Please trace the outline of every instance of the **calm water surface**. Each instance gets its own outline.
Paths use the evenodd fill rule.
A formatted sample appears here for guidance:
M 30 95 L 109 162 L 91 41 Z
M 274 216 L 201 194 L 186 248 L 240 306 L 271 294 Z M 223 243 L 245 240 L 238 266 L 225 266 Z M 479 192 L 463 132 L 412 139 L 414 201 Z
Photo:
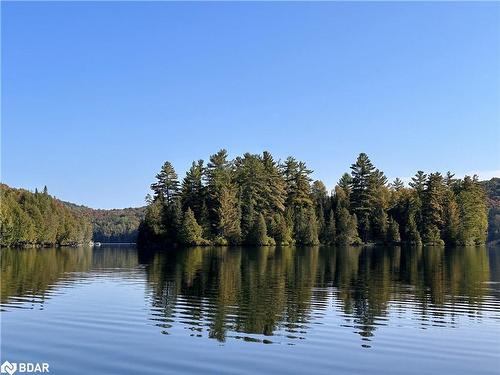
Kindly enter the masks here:
M 135 248 L 114 246 L 102 248 L 1 250 L 1 359 L 13 362 L 48 362 L 52 374 L 166 374 L 170 373 L 241 374 L 500 374 L 500 249 L 470 248 L 445 249 L 357 248 L 197 248 L 158 252 L 139 253 Z

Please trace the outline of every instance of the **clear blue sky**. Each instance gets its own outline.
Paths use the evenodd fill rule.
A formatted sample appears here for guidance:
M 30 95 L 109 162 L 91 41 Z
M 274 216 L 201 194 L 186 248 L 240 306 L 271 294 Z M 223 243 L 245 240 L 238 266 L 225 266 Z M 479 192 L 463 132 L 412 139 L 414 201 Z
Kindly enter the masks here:
M 231 157 L 241 153 L 268 150 L 281 160 L 291 154 L 304 161 L 314 170 L 314 178 L 322 179 L 330 189 L 361 151 L 368 153 L 374 163 L 390 177 L 413 175 L 417 170 L 467 173 L 478 170 L 485 178 L 500 172 L 500 3 L 108 3 L 84 2 L 62 3 L 2 3 L 2 181 L 12 186 L 32 189 L 45 185 L 59 198 L 94 207 L 110 208 L 140 205 L 157 170 L 166 159 L 172 162 L 182 177 L 193 159 L 205 158 L 221 148 L 227 148 Z

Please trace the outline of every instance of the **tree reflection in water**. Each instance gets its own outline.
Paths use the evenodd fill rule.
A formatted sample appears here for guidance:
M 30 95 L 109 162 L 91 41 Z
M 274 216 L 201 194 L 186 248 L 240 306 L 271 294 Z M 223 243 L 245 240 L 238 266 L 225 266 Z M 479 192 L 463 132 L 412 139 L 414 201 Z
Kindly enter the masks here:
M 151 320 L 166 334 L 177 328 L 187 328 L 193 336 L 207 336 L 223 342 L 229 337 L 268 343 L 305 339 L 313 324 L 322 324 L 324 318 L 336 318 L 339 326 L 346 327 L 358 333 L 366 346 L 380 325 L 386 325 L 391 317 L 409 317 L 421 328 L 431 326 L 456 326 L 459 318 L 480 319 L 485 311 L 491 310 L 491 299 L 499 300 L 498 275 L 500 260 L 497 249 L 477 248 L 403 248 L 396 247 L 346 248 L 313 247 L 307 248 L 280 247 L 244 248 L 190 248 L 138 253 L 135 248 L 104 247 L 102 248 L 1 250 L 1 295 L 2 309 L 8 304 L 12 307 L 43 308 L 57 285 L 71 286 L 75 281 L 90 280 L 104 274 L 122 279 L 132 277 L 141 282 L 145 278 L 146 292 L 151 305 Z
M 175 321 L 184 324 L 198 336 L 207 330 L 209 336 L 223 342 L 229 336 L 251 340 L 272 342 L 274 338 L 284 335 L 288 338 L 305 338 L 309 327 L 333 308 L 344 319 L 343 326 L 351 327 L 368 342 L 378 326 L 386 324 L 389 314 L 404 314 L 409 311 L 419 316 L 420 325 L 454 325 L 456 315 L 480 317 L 483 298 L 488 289 L 487 283 L 490 279 L 489 253 L 486 248 L 373 248 L 329 248 L 325 247 L 297 248 L 193 248 L 151 253 L 146 261 L 147 281 L 153 295 L 153 319 L 167 332 Z

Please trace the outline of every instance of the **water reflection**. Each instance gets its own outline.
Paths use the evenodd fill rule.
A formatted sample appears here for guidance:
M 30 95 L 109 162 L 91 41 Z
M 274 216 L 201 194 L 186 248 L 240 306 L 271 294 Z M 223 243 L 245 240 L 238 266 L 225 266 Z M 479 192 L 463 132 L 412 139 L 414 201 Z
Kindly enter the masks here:
M 224 342 L 228 336 L 270 342 L 281 336 L 287 338 L 305 338 L 311 324 L 322 324 L 326 314 L 340 315 L 343 327 L 350 327 L 366 341 L 370 340 L 379 325 L 385 325 L 391 313 L 402 315 L 410 312 L 417 315 L 420 327 L 445 325 L 454 326 L 457 315 L 480 318 L 484 311 L 495 312 L 496 303 L 485 297 L 496 285 L 488 282 L 499 278 L 492 274 L 498 267 L 490 267 L 489 257 L 496 257 L 496 251 L 479 248 L 444 249 L 440 248 L 413 249 L 388 248 L 313 248 L 196 248 L 150 254 L 146 269 L 148 286 L 153 296 L 153 318 L 166 334 L 175 322 L 184 325 L 197 337 L 207 330 L 208 336 Z
M 60 295 L 62 287 L 71 288 L 73 282 L 81 282 L 85 279 L 90 279 L 99 275 L 123 269 L 131 269 L 138 265 L 138 258 L 136 249 L 131 247 L 121 247 L 114 246 L 95 249 L 88 247 L 73 248 L 19 249 L 0 249 L 1 259 L 0 298 L 3 312 L 6 307 L 33 308 L 38 308 L 42 309 L 45 301 L 54 295 Z
M 480 320 L 485 313 L 498 317 L 500 255 L 498 250 L 482 248 L 357 248 L 191 248 L 138 254 L 135 248 L 110 247 L 106 248 L 1 250 L 1 299 L 3 312 L 17 307 L 42 308 L 46 300 L 61 295 L 61 290 L 100 277 L 140 280 L 145 286 L 150 322 L 166 335 L 182 329 L 195 337 L 208 337 L 223 342 L 229 338 L 266 343 L 296 343 L 319 326 L 351 330 L 359 335 L 364 347 L 369 347 L 378 328 L 397 318 L 423 329 L 435 326 L 456 327 L 461 317 Z

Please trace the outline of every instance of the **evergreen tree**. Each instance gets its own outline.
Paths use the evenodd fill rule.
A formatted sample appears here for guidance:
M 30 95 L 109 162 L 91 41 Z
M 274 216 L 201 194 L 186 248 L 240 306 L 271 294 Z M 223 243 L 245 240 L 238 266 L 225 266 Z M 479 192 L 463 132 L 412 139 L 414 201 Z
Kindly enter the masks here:
M 263 195 L 264 193 L 265 210 L 266 212 L 279 213 L 283 213 L 285 209 L 286 191 L 286 186 L 285 181 L 277 164 L 270 153 L 264 150 L 262 157 L 262 162 L 264 169 L 264 188 Z
M 315 245 L 319 244 L 317 223 L 316 216 L 312 207 L 308 208 L 301 208 L 297 211 L 296 218 L 295 229 L 296 227 L 295 240 L 298 244 L 307 245 Z
M 276 244 L 285 246 L 293 244 L 292 233 L 292 227 L 281 213 L 276 213 L 273 218 L 272 235 L 276 243 Z
M 446 186 L 450 189 L 452 189 L 456 183 L 458 181 L 453 177 L 456 175 L 448 171 L 444 179 L 444 182 Z
M 460 192 L 458 196 L 458 204 L 460 215 L 460 221 L 458 239 L 458 243 L 465 245 L 477 245 L 485 243 L 487 235 L 487 229 L 488 225 L 487 218 L 486 199 L 484 189 L 480 186 L 476 176 L 473 178 L 466 176 L 460 186 Z
M 304 162 L 297 162 L 294 158 L 290 157 L 286 159 L 282 169 L 286 185 L 287 198 L 286 199 L 286 207 L 290 208 L 289 212 L 293 221 L 293 225 L 294 239 L 297 243 L 306 244 L 317 242 L 317 224 L 315 214 L 313 224 L 309 214 L 313 205 L 313 200 L 311 194 L 311 188 L 310 184 L 311 180 L 310 175 L 313 172 L 307 168 Z M 316 231 L 316 240 L 314 238 L 314 231 Z
M 334 190 L 334 200 L 333 198 L 334 203 L 333 205 L 336 210 L 343 208 L 349 209 L 350 205 L 349 196 L 345 189 L 337 185 Z
M 409 183 L 410 187 L 411 187 L 419 194 L 423 192 L 426 184 L 427 179 L 427 175 L 422 171 L 418 171 L 414 177 L 412 177 L 412 182 Z
M 286 200 L 286 205 L 293 208 L 308 207 L 313 204 L 311 197 L 310 184 L 311 180 L 310 175 L 313 170 L 309 170 L 303 162 L 298 162 L 292 157 L 288 157 L 285 162 L 282 168 L 286 186 L 287 197 Z
M 179 233 L 182 221 L 182 212 L 180 199 L 174 198 L 168 205 L 164 205 L 162 213 L 163 214 L 162 221 L 163 219 L 164 236 L 165 243 L 174 244 L 179 241 Z
M 341 177 L 338 183 L 338 186 L 343 189 L 347 197 L 349 198 L 350 192 L 351 192 L 352 178 L 348 173 L 344 173 Z
M 179 191 L 179 184 L 178 177 L 175 170 L 170 162 L 166 161 L 163 165 L 160 171 L 156 176 L 156 182 L 150 185 L 153 191 L 156 198 L 164 199 L 166 202 L 166 204 L 170 204 L 177 195 Z
M 391 185 L 391 188 L 398 192 L 404 189 L 404 185 L 403 181 L 399 178 L 396 178 Z
M 406 241 L 410 244 L 415 245 L 420 245 L 422 241 L 421 242 L 421 237 L 416 224 L 414 213 L 409 212 L 407 222 L 405 230 Z
M 352 214 L 350 218 L 350 222 L 348 234 L 350 239 L 350 244 L 355 245 L 359 245 L 363 242 L 359 236 L 359 229 L 358 231 L 359 226 L 356 214 Z
M 329 216 L 326 226 L 326 230 L 324 238 L 324 243 L 331 244 L 335 244 L 336 242 L 336 227 L 334 214 L 333 209 L 330 209 Z
M 247 203 L 253 205 L 255 210 L 258 212 L 265 212 L 268 208 L 268 186 L 266 186 L 266 182 L 264 166 L 259 155 L 246 153 L 241 157 L 237 157 L 234 163 L 235 169 L 235 182 L 241 190 L 241 194 L 245 197 Z
M 239 210 L 237 196 L 237 191 L 232 179 L 232 165 L 227 159 L 227 151 L 223 149 L 211 156 L 205 174 L 207 189 L 207 204 L 209 220 L 211 227 L 211 233 L 213 237 L 217 237 L 229 235 L 234 239 L 240 234 Z M 236 222 L 231 222 L 231 220 L 236 220 Z
M 347 245 L 354 244 L 360 241 L 358 234 L 358 224 L 357 219 L 355 214 L 351 215 L 346 207 L 340 207 L 336 216 L 337 218 L 337 234 L 336 238 L 339 245 Z
M 146 246 L 150 244 L 160 244 L 164 241 L 164 237 L 165 231 L 163 223 L 163 211 L 164 207 L 162 202 L 159 200 L 155 200 L 147 206 L 145 216 L 143 220 L 140 225 L 138 232 L 138 246 L 142 247 Z
M 387 239 L 388 243 L 393 244 L 402 242 L 401 241 L 401 239 L 399 229 L 399 225 L 393 218 L 389 218 L 388 227 L 388 237 Z
M 442 243 L 440 232 L 443 226 L 443 196 L 444 188 L 442 175 L 439 173 L 431 173 L 428 178 L 425 184 L 425 188 L 423 192 L 422 212 L 423 216 L 423 242 L 429 244 L 433 244 L 437 245 Z
M 311 193 L 314 204 L 316 214 L 317 218 L 317 225 L 319 236 L 321 242 L 326 242 L 327 230 L 326 222 L 325 217 L 326 213 L 330 211 L 330 201 L 326 187 L 322 181 L 317 180 L 312 183 Z
M 355 163 L 351 165 L 352 174 L 351 195 L 350 193 L 351 203 L 351 207 L 358 218 L 359 232 L 363 241 L 367 242 L 370 238 L 371 227 L 370 222 L 370 216 L 373 206 L 374 193 L 373 186 L 375 168 L 368 157 L 365 153 L 361 153 L 358 157 Z
M 248 242 L 253 228 L 256 217 L 255 212 L 255 202 L 250 191 L 245 189 L 242 194 L 241 201 L 241 229 L 242 237 Z
M 413 190 L 413 195 L 414 195 L 412 204 L 414 212 L 413 213 L 416 224 L 419 231 L 423 231 L 423 216 L 422 211 L 423 199 L 424 191 L 427 179 L 427 175 L 422 171 L 418 171 L 412 179 L 409 185 Z
M 459 210 L 455 195 L 452 190 L 448 189 L 445 195 L 444 209 L 443 210 L 444 219 L 443 238 L 446 244 L 456 244 L 458 240 L 459 229 L 460 223 Z M 448 188 L 452 185 L 447 184 Z
M 182 208 L 184 212 L 189 208 L 192 210 L 197 220 L 201 220 L 203 213 L 203 207 L 205 203 L 205 190 L 203 184 L 203 177 L 204 171 L 203 160 L 198 160 L 198 162 L 193 162 L 190 169 L 188 170 L 184 179 L 183 179 L 181 191 L 182 201 Z
M 208 243 L 203 237 L 203 229 L 197 222 L 194 213 L 189 207 L 185 212 L 180 230 L 179 237 L 180 241 L 182 244 L 194 246 L 195 245 L 204 245 Z
M 374 209 L 373 220 L 374 233 L 375 233 L 374 239 L 379 242 L 385 242 L 387 238 L 388 226 L 388 217 L 383 207 L 379 205 Z
M 255 219 L 247 240 L 248 244 L 259 246 L 264 246 L 269 244 L 269 239 L 267 235 L 267 229 L 265 220 L 263 215 L 261 212 Z
M 240 217 L 240 213 L 235 189 L 231 186 L 227 187 L 223 187 L 220 193 L 218 215 L 219 220 L 218 225 L 218 231 L 219 235 L 225 238 L 230 244 L 236 244 L 240 242 L 241 238 Z
M 0 245 L 20 247 L 33 246 L 51 246 L 58 245 L 63 246 L 84 244 L 90 242 L 92 234 L 88 218 L 74 212 L 64 204 L 48 194 L 46 186 L 41 194 L 37 190 L 33 193 L 22 189 L 14 189 L 0 183 Z

